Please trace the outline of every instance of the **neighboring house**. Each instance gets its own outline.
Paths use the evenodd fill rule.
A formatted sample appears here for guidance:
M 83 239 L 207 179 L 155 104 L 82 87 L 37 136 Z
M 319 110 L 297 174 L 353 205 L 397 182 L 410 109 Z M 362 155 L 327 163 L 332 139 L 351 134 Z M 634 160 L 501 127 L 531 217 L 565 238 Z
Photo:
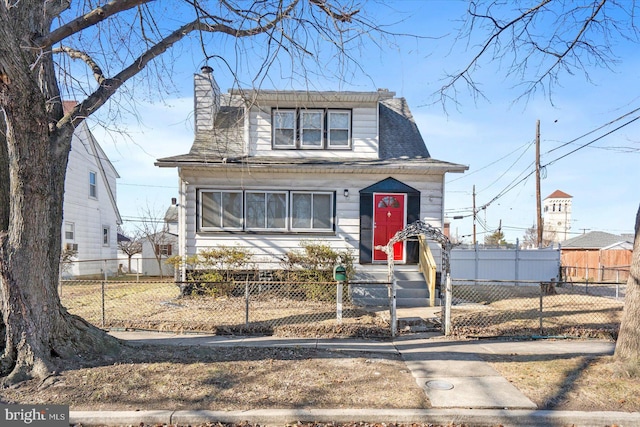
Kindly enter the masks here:
M 468 166 L 432 159 L 405 100 L 385 89 L 372 92 L 345 92 L 250 90 L 233 90 L 221 95 L 209 69 L 205 67 L 202 74 L 195 74 L 195 141 L 187 154 L 158 159 L 156 166 L 178 168 L 181 198 L 178 202 L 180 255 L 192 255 L 202 249 L 218 245 L 242 245 L 258 255 L 280 256 L 289 250 L 298 249 L 303 241 L 322 241 L 339 250 L 348 249 L 356 256 L 358 270 L 362 271 L 372 264 L 386 264 L 386 254 L 374 247 L 386 243 L 399 230 L 420 218 L 438 229 L 443 227 L 444 185 L 446 172 L 464 172 Z M 395 263 L 416 264 L 418 260 L 417 241 L 407 241 L 395 245 Z
M 543 200 L 543 242 L 547 242 L 550 244 L 559 243 L 568 239 L 571 228 L 572 196 L 557 189 Z
M 567 240 L 561 243 L 561 261 L 567 278 L 597 280 L 612 280 L 623 281 L 627 279 L 633 250 L 633 242 L 628 237 L 599 231 L 592 231 Z
M 96 140 L 84 120 L 76 129 L 73 135 L 66 173 L 63 209 L 62 241 L 63 249 L 76 251 L 73 263 L 63 271 L 63 275 L 82 276 L 104 275 L 105 270 L 110 275 L 117 272 L 117 235 L 118 227 L 122 222 L 116 203 L 116 180 L 119 175 Z M 64 102 L 65 109 L 72 108 L 76 102 Z
M 174 276 L 174 267 L 165 263 L 166 259 L 177 254 L 178 242 L 178 212 L 177 199 L 172 197 L 171 204 L 167 209 L 164 216 L 162 226 L 160 230 L 150 235 L 142 237 L 141 269 L 140 273 L 151 276 L 160 276 L 160 267 L 162 268 L 162 276 Z M 158 256 L 160 259 L 160 266 L 158 263 Z M 132 265 L 132 269 L 137 268 Z

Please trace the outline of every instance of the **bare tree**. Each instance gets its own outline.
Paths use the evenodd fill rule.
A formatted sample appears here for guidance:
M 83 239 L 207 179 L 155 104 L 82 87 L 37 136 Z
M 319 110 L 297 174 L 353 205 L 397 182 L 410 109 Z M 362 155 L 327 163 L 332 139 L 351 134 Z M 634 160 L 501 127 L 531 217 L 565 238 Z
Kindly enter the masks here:
M 157 210 L 148 206 L 140 212 L 141 221 L 138 227 L 138 232 L 143 240 L 149 244 L 157 263 L 160 278 L 164 277 L 163 267 L 164 261 L 172 255 L 173 247 L 177 237 L 169 232 L 168 224 L 164 221 L 165 215 Z M 141 253 L 143 243 L 141 241 Z
M 617 40 L 640 41 L 640 32 L 636 25 L 635 18 L 640 10 L 640 6 L 635 1 L 601 0 L 560 1 L 544 0 L 517 0 L 505 2 L 492 0 L 471 0 L 458 35 L 457 42 L 466 44 L 472 57 L 461 69 L 449 74 L 440 90 L 440 98 L 443 103 L 456 102 L 462 85 L 476 98 L 487 98 L 473 75 L 488 61 L 498 65 L 507 79 L 511 79 L 519 90 L 520 97 L 529 98 L 541 91 L 551 99 L 555 89 L 562 80 L 580 73 L 589 82 L 589 71 L 594 67 L 613 69 L 619 61 L 614 49 Z M 469 46 L 470 40 L 476 37 L 481 41 L 476 45 Z
M 130 238 L 128 235 L 126 240 L 118 240 L 118 249 L 128 256 L 128 262 L 127 271 L 131 273 L 131 265 L 132 257 L 138 254 L 142 254 L 142 244 L 141 239 L 142 237 L 140 232 L 136 231 Z
M 100 6 L 88 1 L 47 0 L 0 1 L 0 109 L 4 124 L 0 132 L 0 279 L 4 347 L 0 360 L 0 375 L 6 385 L 35 376 L 43 378 L 55 371 L 66 358 L 87 353 L 114 353 L 121 343 L 78 317 L 69 314 L 60 302 L 57 287 L 61 242 L 62 209 L 64 182 L 72 135 L 77 125 L 100 109 L 117 94 L 129 95 L 129 111 L 135 107 L 131 94 L 138 89 L 148 97 L 154 82 L 166 83 L 173 64 L 172 47 L 185 38 L 198 40 L 205 61 L 216 60 L 233 70 L 262 55 L 262 64 L 253 74 L 258 85 L 273 64 L 288 64 L 292 70 L 305 70 L 300 60 L 320 61 L 320 54 L 342 58 L 341 64 L 350 60 L 346 45 L 373 30 L 348 0 L 270 0 L 258 1 L 220 0 L 205 3 L 195 0 L 165 2 L 144 0 L 112 0 Z M 226 58 L 218 55 L 229 40 L 235 40 L 236 58 Z M 62 107 L 63 98 L 80 102 L 65 114 Z M 254 49 L 241 40 L 255 40 Z
M 539 0 L 531 1 L 517 1 L 471 0 L 469 4 L 466 20 L 459 34 L 458 41 L 463 42 L 478 37 L 482 40 L 480 44 L 470 49 L 473 53 L 468 63 L 458 71 L 449 75 L 440 92 L 440 98 L 443 103 L 456 102 L 461 84 L 477 98 L 486 96 L 479 87 L 473 75 L 484 62 L 493 62 L 501 66 L 507 78 L 511 78 L 521 90 L 520 97 L 529 98 L 541 91 L 551 99 L 555 87 L 561 80 L 570 78 L 577 73 L 582 73 L 587 81 L 594 66 L 613 69 L 618 61 L 614 49 L 620 40 L 640 42 L 640 33 L 636 21 L 640 7 L 636 1 L 598 0 L 564 1 Z M 638 362 L 640 358 L 640 244 L 639 240 L 640 212 L 639 208 L 635 226 L 636 232 L 631 271 L 627 284 L 624 311 L 615 353 L 618 359 Z

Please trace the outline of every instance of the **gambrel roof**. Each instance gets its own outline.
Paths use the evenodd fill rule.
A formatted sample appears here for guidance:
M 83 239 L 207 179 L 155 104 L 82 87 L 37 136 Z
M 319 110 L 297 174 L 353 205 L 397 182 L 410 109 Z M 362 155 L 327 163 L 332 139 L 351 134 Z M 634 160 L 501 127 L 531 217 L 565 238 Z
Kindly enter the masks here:
M 404 169 L 419 170 L 424 172 L 435 169 L 460 172 L 467 170 L 467 166 L 439 160 L 431 158 L 430 154 L 421 135 L 405 99 L 391 96 L 380 96 L 377 92 L 365 93 L 369 98 L 378 97 L 378 114 L 379 125 L 378 158 L 358 158 L 356 154 L 350 159 L 312 157 L 313 153 L 309 151 L 308 156 L 300 158 L 261 156 L 248 156 L 243 152 L 245 132 L 245 107 L 237 102 L 233 105 L 228 95 L 222 95 L 223 102 L 215 117 L 214 124 L 211 129 L 197 131 L 191 150 L 186 154 L 157 159 L 156 166 L 172 167 L 189 165 L 193 166 L 218 165 L 229 168 L 242 165 L 264 165 L 275 171 L 279 167 L 292 170 L 302 165 L 316 168 L 341 169 L 349 168 L 364 169 L 374 167 L 378 170 L 387 168 L 391 170 Z M 339 92 L 331 92 L 329 98 L 338 96 Z M 272 96 L 276 96 L 277 92 L 267 92 Z M 347 96 L 354 97 L 356 93 L 348 93 Z M 316 97 L 321 96 L 315 92 Z

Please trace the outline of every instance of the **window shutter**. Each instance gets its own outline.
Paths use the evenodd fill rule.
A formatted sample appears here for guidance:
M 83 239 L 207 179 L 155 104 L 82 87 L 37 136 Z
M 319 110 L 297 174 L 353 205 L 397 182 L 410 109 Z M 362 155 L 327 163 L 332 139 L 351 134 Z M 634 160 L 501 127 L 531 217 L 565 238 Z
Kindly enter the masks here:
M 172 254 L 172 246 L 173 245 L 169 244 L 167 246 L 167 256 L 171 256 Z

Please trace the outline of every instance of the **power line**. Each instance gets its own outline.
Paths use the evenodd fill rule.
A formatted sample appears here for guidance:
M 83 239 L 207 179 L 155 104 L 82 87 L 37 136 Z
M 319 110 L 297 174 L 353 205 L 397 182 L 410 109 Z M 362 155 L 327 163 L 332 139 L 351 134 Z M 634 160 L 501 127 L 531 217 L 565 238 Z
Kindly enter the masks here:
M 547 163 L 543 167 L 551 165 L 559 160 L 564 158 L 594 143 L 605 137 L 610 135 L 640 119 L 640 116 L 636 116 L 636 117 L 604 134 L 594 139 L 589 142 L 584 144 L 565 154 Z
M 571 144 L 604 128 L 618 121 L 639 111 L 640 111 L 640 107 L 626 113 L 619 117 L 608 122 L 572 140 L 562 144 L 561 145 L 550 150 L 545 153 L 545 155 Z M 637 118 L 633 120 L 634 122 Z

